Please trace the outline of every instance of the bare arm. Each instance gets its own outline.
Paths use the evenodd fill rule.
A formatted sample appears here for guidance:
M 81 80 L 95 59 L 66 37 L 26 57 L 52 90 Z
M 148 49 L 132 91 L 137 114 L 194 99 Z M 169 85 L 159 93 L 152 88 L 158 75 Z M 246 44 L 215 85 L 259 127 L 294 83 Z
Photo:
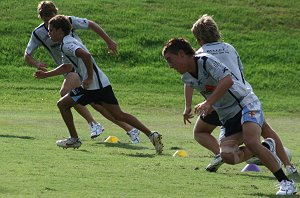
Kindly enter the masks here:
M 111 39 L 108 35 L 100 26 L 101 25 L 99 25 L 93 21 L 89 21 L 89 23 L 88 27 L 100 36 L 106 43 L 109 49 L 115 54 L 117 54 L 117 46 L 116 42 Z
M 193 88 L 185 84 L 184 85 L 184 89 L 185 105 L 185 109 L 183 113 L 183 117 L 184 123 L 185 125 L 187 121 L 188 122 L 191 123 L 189 119 L 192 118 L 193 118 L 193 116 L 191 112 L 192 99 L 193 95 Z
M 87 73 L 88 75 L 87 79 L 84 79 L 83 84 L 83 88 L 87 89 L 92 82 L 93 80 L 93 65 L 92 58 L 90 54 L 84 50 L 80 48 L 78 48 L 75 53 L 77 57 L 81 58 L 83 61 L 87 69 Z
M 212 105 L 220 99 L 228 90 L 233 84 L 233 81 L 230 75 L 228 75 L 219 81 L 217 86 L 216 88 L 210 96 L 204 102 L 199 104 L 195 106 L 195 113 L 199 113 L 204 116 L 205 116 L 211 112 L 213 110 Z
M 71 64 L 63 64 L 61 65 L 56 68 L 52 70 L 47 72 L 45 71 L 40 70 L 36 71 L 34 75 L 36 79 L 37 78 L 40 79 L 56 76 L 64 74 L 69 72 L 72 71 L 73 67 Z
M 42 62 L 39 61 L 35 59 L 34 58 L 32 55 L 28 54 L 25 51 L 24 58 L 26 63 L 37 68 L 38 69 L 45 71 L 47 70 L 45 69 L 46 65 Z

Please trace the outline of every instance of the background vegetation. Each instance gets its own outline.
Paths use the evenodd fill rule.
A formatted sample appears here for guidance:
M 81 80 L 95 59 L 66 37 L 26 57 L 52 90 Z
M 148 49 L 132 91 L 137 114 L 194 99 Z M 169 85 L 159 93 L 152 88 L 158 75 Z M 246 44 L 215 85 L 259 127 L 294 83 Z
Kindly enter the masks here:
M 37 18 L 36 8 L 38 1 L 26 0 L 1 0 L 0 5 L 0 111 L 1 173 L 0 196 L 7 197 L 168 197 L 231 197 L 233 193 L 237 197 L 270 197 L 275 194 L 275 189 L 271 184 L 276 183 L 273 176 L 262 167 L 262 173 L 239 173 L 245 164 L 233 166 L 224 165 L 217 174 L 209 174 L 203 169 L 211 159 L 211 154 L 196 144 L 192 139 L 192 125 L 184 126 L 182 122 L 181 113 L 183 109 L 182 83 L 178 74 L 168 68 L 161 55 L 162 46 L 172 37 L 185 37 L 197 48 L 197 44 L 190 31 L 192 25 L 203 13 L 214 15 L 225 41 L 234 45 L 241 55 L 247 79 L 252 84 L 255 92 L 260 98 L 270 123 L 279 133 L 286 146 L 293 151 L 293 162 L 299 167 L 299 146 L 300 79 L 299 41 L 300 35 L 300 1 L 292 0 L 216 0 L 210 1 L 196 0 L 123 0 L 119 1 L 109 0 L 55 0 L 61 14 L 85 17 L 100 24 L 119 45 L 119 56 L 109 56 L 104 42 L 92 32 L 83 30 L 78 33 L 101 67 L 109 77 L 121 106 L 147 123 L 149 127 L 162 132 L 164 136 L 165 155 L 155 157 L 153 148 L 145 136 L 141 135 L 142 141 L 139 145 L 128 145 L 128 138 L 121 130 L 104 119 L 92 110 L 93 114 L 106 128 L 106 133 L 96 141 L 89 141 L 86 122 L 75 113 L 76 125 L 83 141 L 83 146 L 78 150 L 60 150 L 54 144 L 56 140 L 68 135 L 56 107 L 56 102 L 59 97 L 58 91 L 63 77 L 41 80 L 35 80 L 32 76 L 35 69 L 24 64 L 23 55 L 33 29 L 42 22 Z M 39 49 L 34 56 L 45 62 L 50 69 L 56 66 L 43 48 Z M 102 142 L 109 135 L 116 135 L 121 139 L 121 144 L 111 145 Z M 188 150 L 189 158 L 172 158 L 171 155 L 179 148 Z M 202 101 L 202 97 L 195 97 L 194 102 Z

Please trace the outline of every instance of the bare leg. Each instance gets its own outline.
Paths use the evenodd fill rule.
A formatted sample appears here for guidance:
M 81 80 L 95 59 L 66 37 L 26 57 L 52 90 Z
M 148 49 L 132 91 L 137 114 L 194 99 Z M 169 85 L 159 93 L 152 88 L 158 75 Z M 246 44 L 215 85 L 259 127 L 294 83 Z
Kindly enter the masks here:
M 279 137 L 276 133 L 266 121 L 263 123 L 262 130 L 262 134 L 263 138 L 271 138 L 275 140 L 276 144 L 276 152 L 278 156 L 282 162 L 285 166 L 290 165 L 292 165 L 287 156 L 282 143 Z
M 226 137 L 221 140 L 220 147 L 221 156 L 224 162 L 230 164 L 234 165 L 235 164 L 241 163 L 249 159 L 253 156 L 252 152 L 246 147 L 244 146 L 240 146 L 243 142 L 243 134 L 241 133 L 236 133 L 236 134 Z
M 70 94 L 67 94 L 58 101 L 57 105 L 60 111 L 62 117 L 69 131 L 71 137 L 74 138 L 78 138 L 78 136 L 77 132 L 75 128 L 73 117 L 71 110 L 71 107 L 75 105 L 75 103 L 69 95 Z
M 199 117 L 198 116 L 194 129 L 194 139 L 201 145 L 212 152 L 216 155 L 220 153 L 219 143 L 217 139 L 213 136 L 211 134 L 213 131 L 217 126 L 209 124 L 205 122 Z
M 103 103 L 103 106 L 114 118 L 115 119 L 119 121 L 127 123 L 141 131 L 146 135 L 149 136 L 152 132 L 143 124 L 135 117 L 133 115 L 126 113 L 122 111 L 119 105 L 113 105 L 105 103 Z
M 91 106 L 96 110 L 101 113 L 104 117 L 114 123 L 120 127 L 126 131 L 124 132 L 127 132 L 133 129 L 133 128 L 135 128 L 130 125 L 124 122 L 116 120 L 103 106 L 98 104 L 92 103 L 91 102 Z
M 280 169 L 280 166 L 271 152 L 265 147 L 261 144 L 260 139 L 261 133 L 261 129 L 259 125 L 255 123 L 251 122 L 245 122 L 243 125 L 243 134 L 244 142 L 246 146 L 254 155 L 258 156 L 258 157 L 267 168 L 273 173 L 274 173 Z
M 78 74 L 74 72 L 69 72 L 71 73 L 68 73 L 63 82 L 60 92 L 61 97 L 62 97 L 67 94 L 72 90 L 75 88 L 80 86 L 81 84 L 80 78 L 79 78 Z M 93 122 L 96 123 L 96 122 L 87 108 L 88 107 L 83 106 L 79 104 L 76 104 L 74 107 L 75 110 L 89 123 Z

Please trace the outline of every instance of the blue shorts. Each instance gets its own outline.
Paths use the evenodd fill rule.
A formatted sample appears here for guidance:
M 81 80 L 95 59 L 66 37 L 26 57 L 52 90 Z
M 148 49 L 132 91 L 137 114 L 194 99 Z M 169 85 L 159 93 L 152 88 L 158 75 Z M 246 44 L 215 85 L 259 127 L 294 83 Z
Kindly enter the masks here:
M 91 103 L 102 104 L 102 102 L 109 104 L 113 104 L 118 105 L 118 102 L 115 96 L 111 86 L 110 85 L 103 88 L 95 90 L 88 90 L 81 88 L 83 87 L 78 87 L 72 90 L 70 93 L 71 98 L 76 102 L 84 106 Z
M 244 106 L 242 110 L 232 118 L 226 121 L 220 134 L 220 139 L 224 138 L 237 133 L 242 132 L 242 125 L 246 122 L 252 122 L 257 124 L 261 127 L 262 127 L 264 120 L 264 116 L 261 104 L 259 100 L 257 100 Z

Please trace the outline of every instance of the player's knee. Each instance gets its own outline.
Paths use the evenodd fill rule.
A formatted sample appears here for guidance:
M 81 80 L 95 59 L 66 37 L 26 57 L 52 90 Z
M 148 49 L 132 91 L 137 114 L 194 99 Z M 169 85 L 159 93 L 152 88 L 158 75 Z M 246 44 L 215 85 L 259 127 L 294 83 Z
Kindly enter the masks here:
M 224 162 L 228 164 L 234 165 L 238 163 L 238 160 L 236 160 L 236 157 L 234 152 L 221 152 L 220 154 L 223 161 Z
M 221 143 L 220 152 L 222 160 L 226 163 L 229 164 L 233 165 L 239 163 L 240 159 L 239 161 L 238 150 L 238 146 L 239 146 L 236 141 L 230 140 L 229 140 Z

